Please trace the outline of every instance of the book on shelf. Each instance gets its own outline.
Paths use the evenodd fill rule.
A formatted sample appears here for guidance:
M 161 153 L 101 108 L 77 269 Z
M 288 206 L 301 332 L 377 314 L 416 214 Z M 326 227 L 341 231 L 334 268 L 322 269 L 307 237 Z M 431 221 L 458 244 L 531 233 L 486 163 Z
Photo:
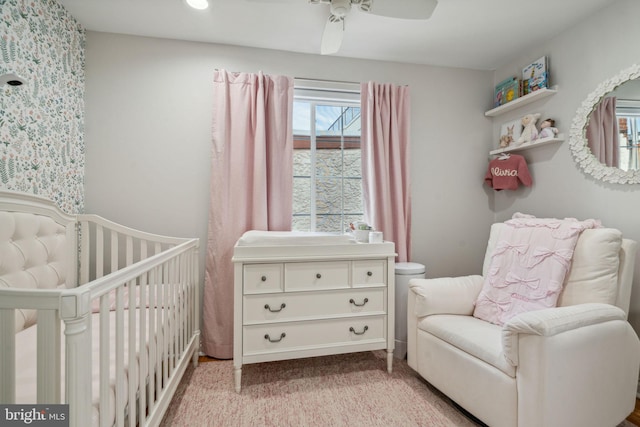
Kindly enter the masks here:
M 549 62 L 547 57 L 543 56 L 530 64 L 523 68 L 522 72 L 523 90 L 523 95 L 528 94 L 540 89 L 549 87 Z
M 494 95 L 494 107 L 498 107 L 512 101 L 517 98 L 521 95 L 520 86 L 520 80 L 516 77 L 511 77 L 500 82 L 495 88 Z

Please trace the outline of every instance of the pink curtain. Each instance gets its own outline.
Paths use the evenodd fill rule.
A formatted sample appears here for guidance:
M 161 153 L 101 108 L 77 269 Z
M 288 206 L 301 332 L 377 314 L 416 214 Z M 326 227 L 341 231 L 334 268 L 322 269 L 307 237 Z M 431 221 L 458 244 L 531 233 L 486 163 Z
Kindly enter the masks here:
M 214 73 L 214 105 L 212 131 L 212 166 L 203 312 L 203 330 L 202 349 L 206 355 L 227 360 L 233 356 L 233 266 L 231 261 L 234 244 L 244 232 L 251 229 L 266 230 L 290 230 L 292 217 L 293 155 L 292 117 L 293 95 L 293 78 L 281 76 L 267 76 L 262 74 L 230 73 L 223 70 Z
M 618 125 L 616 115 L 616 97 L 604 97 L 594 109 L 590 116 L 588 124 L 586 128 L 586 135 L 589 147 L 594 155 L 604 165 L 614 167 L 618 167 L 619 147 Z
M 370 82 L 361 84 L 362 163 L 365 220 L 377 230 L 383 232 L 384 239 L 395 243 L 398 263 L 410 260 L 411 243 L 410 238 L 411 216 L 410 179 L 410 99 L 408 87 Z

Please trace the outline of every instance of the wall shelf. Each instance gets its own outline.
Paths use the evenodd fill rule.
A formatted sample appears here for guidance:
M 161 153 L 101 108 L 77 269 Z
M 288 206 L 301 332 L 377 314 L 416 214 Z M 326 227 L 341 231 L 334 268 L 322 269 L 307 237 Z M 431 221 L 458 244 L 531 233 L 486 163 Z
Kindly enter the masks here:
M 536 101 L 547 97 L 553 95 L 557 92 L 557 85 L 551 89 L 545 88 L 537 90 L 531 93 L 516 99 L 508 103 L 487 111 L 485 113 L 485 117 L 494 117 Z
M 518 146 L 512 146 L 498 149 L 490 151 L 489 154 L 492 155 L 502 154 L 502 153 L 519 151 L 528 149 L 540 146 L 564 141 L 564 134 L 559 134 L 554 137 L 547 138 L 535 140 L 531 142 L 522 144 Z

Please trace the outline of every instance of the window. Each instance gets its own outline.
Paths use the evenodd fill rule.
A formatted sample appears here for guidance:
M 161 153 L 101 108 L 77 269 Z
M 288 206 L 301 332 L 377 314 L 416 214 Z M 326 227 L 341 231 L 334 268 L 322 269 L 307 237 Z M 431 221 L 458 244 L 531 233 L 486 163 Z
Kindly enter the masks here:
M 358 85 L 335 84 L 333 88 L 321 87 L 332 85 L 328 82 L 322 82 L 319 88 L 317 81 L 310 85 L 308 81 L 301 82 L 297 79 L 293 110 L 294 158 L 293 172 L 294 176 L 293 213 L 292 230 L 303 231 L 343 232 L 351 223 L 363 220 L 363 207 L 360 138 L 361 133 L 360 118 L 359 89 Z
M 619 168 L 623 170 L 636 170 L 640 169 L 640 158 L 639 154 L 640 148 L 640 115 L 625 115 L 617 114 L 619 130 Z

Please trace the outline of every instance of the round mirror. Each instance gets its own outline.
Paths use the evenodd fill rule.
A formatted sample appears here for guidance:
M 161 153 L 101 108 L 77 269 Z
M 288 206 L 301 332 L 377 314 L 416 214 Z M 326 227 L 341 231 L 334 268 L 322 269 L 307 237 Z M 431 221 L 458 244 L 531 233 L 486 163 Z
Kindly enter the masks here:
M 570 148 L 575 160 L 584 172 L 602 181 L 623 184 L 640 184 L 640 79 L 640 65 L 634 65 L 602 83 L 583 101 L 572 123 L 570 134 Z

